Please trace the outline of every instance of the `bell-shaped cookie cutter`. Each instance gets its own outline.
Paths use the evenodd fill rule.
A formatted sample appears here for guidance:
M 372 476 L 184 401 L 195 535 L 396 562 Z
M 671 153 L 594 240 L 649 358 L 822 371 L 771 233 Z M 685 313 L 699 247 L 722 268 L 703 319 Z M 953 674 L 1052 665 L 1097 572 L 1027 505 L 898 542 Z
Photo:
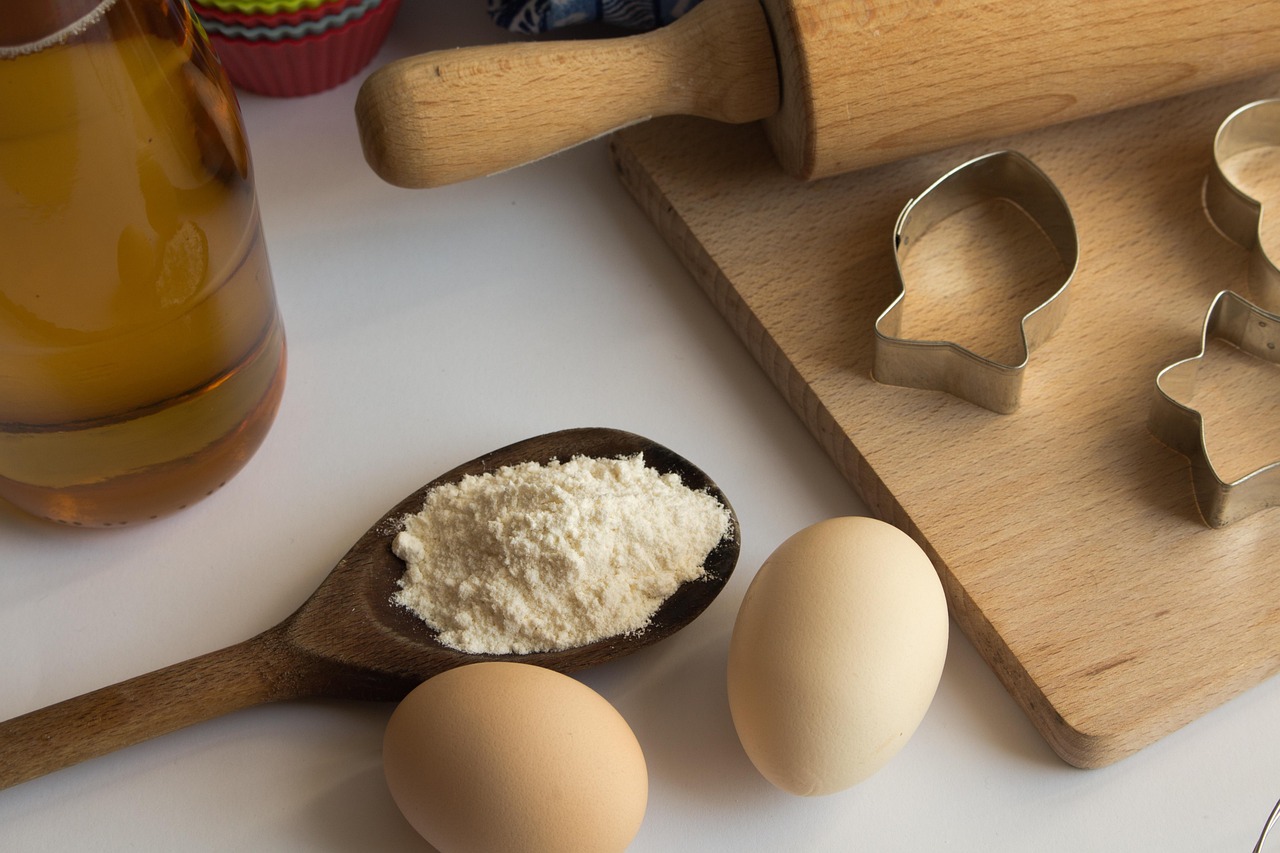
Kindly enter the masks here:
M 1260 147 L 1280 147 L 1280 99 L 1259 100 L 1238 108 L 1225 119 L 1216 133 L 1213 145 L 1213 164 L 1204 184 L 1203 197 L 1205 211 L 1214 227 L 1230 240 L 1250 252 L 1250 295 L 1256 304 L 1269 311 L 1280 311 L 1280 269 L 1262 245 L 1260 233 L 1264 205 L 1239 187 L 1226 173 L 1225 164 L 1235 156 Z
M 1066 201 L 1054 183 L 1026 156 L 1009 150 L 983 155 L 949 171 L 903 208 L 894 229 L 894 248 L 900 292 L 875 322 L 876 343 L 873 376 L 880 383 L 946 392 L 1003 415 L 1015 411 L 1020 403 L 1023 375 L 1032 350 L 1049 338 L 1063 322 L 1067 308 L 1067 290 L 1078 264 L 1079 249 L 1075 224 Z M 971 205 L 1001 199 L 1016 205 L 1038 225 L 1056 251 L 1066 272 L 1063 282 L 1049 298 L 1021 319 L 1022 360 L 1014 364 L 997 362 L 950 341 L 920 340 L 899 337 L 906 286 L 902 271 L 907 254 L 918 239 L 936 224 Z
M 1280 315 L 1268 312 L 1230 290 L 1219 292 L 1209 309 L 1204 323 L 1199 354 L 1172 364 L 1160 371 L 1156 379 L 1156 393 L 1149 412 L 1148 426 L 1154 437 L 1189 459 L 1196 502 L 1206 524 L 1217 529 L 1268 507 L 1280 506 L 1280 459 L 1229 483 L 1221 477 L 1210 458 L 1205 440 L 1203 415 L 1185 402 L 1193 398 L 1199 365 L 1212 338 L 1223 340 L 1247 354 L 1280 366 Z

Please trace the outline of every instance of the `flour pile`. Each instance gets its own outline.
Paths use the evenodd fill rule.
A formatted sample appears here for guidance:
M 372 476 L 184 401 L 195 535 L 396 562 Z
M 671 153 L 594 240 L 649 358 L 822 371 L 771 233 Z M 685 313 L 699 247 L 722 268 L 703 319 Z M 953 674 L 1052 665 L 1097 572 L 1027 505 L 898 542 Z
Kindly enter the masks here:
M 684 582 L 703 576 L 706 556 L 729 531 L 731 514 L 714 496 L 685 487 L 678 476 L 647 468 L 640 454 L 613 460 L 577 456 L 566 462 L 522 463 L 432 489 L 420 513 L 406 516 L 391 548 L 408 565 L 393 600 L 412 611 L 438 632 L 440 643 L 465 652 L 491 654 L 554 651 L 644 629 L 659 606 Z

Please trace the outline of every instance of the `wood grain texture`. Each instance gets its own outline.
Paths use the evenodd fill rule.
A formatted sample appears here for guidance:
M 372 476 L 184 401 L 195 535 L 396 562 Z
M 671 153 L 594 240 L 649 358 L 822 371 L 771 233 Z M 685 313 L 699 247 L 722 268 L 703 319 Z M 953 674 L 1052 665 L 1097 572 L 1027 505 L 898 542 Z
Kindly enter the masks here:
M 1263 512 L 1221 530 L 1208 529 L 1197 514 L 1186 460 L 1152 438 L 1145 424 L 1158 370 L 1197 351 L 1205 313 L 1219 289 L 1247 290 L 1247 253 L 1225 240 L 1207 222 L 1199 201 L 1214 132 L 1235 106 L 1280 93 L 1278 75 L 806 184 L 782 173 L 760 127 L 729 127 L 695 119 L 668 119 L 615 134 L 611 148 L 621 178 L 761 366 L 874 513 L 910 532 L 935 559 L 954 617 L 1056 752 L 1082 768 L 1105 765 L 1131 754 L 1280 670 L 1280 509 Z M 975 155 L 1011 147 L 1031 157 L 1060 187 L 1076 218 L 1082 254 L 1064 327 L 1031 355 L 1019 411 L 999 416 L 943 394 L 876 384 L 871 378 L 874 319 L 897 291 L 890 234 L 901 206 L 940 175 Z M 997 353 L 1015 333 L 986 322 L 993 314 L 1015 319 L 1047 278 L 1043 240 L 1028 239 L 999 212 L 962 216 L 927 234 L 913 253 L 907 287 L 915 326 Z M 1232 466 L 1265 464 L 1280 457 L 1274 415 L 1276 392 L 1258 387 L 1277 373 L 1229 360 L 1205 371 L 1201 399 L 1212 443 Z M 988 293 L 993 275 L 1011 282 L 1005 310 Z
M 424 680 L 447 669 L 482 661 L 519 661 L 568 672 L 612 660 L 669 637 L 697 617 L 719 593 L 733 572 L 740 549 L 740 531 L 728 499 L 705 473 L 670 449 L 635 434 L 604 428 L 581 428 L 549 433 L 509 445 L 452 469 L 399 502 L 360 538 L 311 597 L 283 623 L 242 643 L 58 703 L 0 723 L 0 789 L 217 716 L 265 702 L 320 697 L 396 702 Z M 435 486 L 527 461 L 545 463 L 578 455 L 609 458 L 642 454 L 646 465 L 660 472 L 677 474 L 687 488 L 709 492 L 730 511 L 730 531 L 705 559 L 705 576 L 682 584 L 660 607 L 643 632 L 612 637 L 562 651 L 496 655 L 469 654 L 442 646 L 426 623 L 391 600 L 405 567 L 389 547 L 404 515 L 420 512 L 427 492 Z
M 355 108 L 366 159 L 382 178 L 401 187 L 428 187 L 478 177 L 520 165 L 652 116 L 695 115 L 738 123 L 764 118 L 775 153 L 786 172 L 804 178 L 824 177 L 998 134 L 1018 132 L 1168 97 L 1280 69 L 1280 0 L 1237 0 L 1215 3 L 1157 0 L 1074 0 L 1068 4 L 1033 0 L 866 0 L 762 0 L 706 0 L 669 27 L 627 38 L 491 45 L 434 52 L 393 62 L 367 78 Z
M 1166 98 L 1280 69 L 1280 0 L 1209 3 L 1156 0 L 1078 0 L 1068 3 L 974 0 L 871 0 L 855 3 L 836 0 L 763 0 L 773 32 L 783 86 L 782 109 L 765 123 L 779 159 L 788 173 L 805 178 L 823 177 L 896 160 L 967 141 L 1023 131 Z
M 366 160 L 383 179 L 401 187 L 430 187 L 492 174 L 548 155 L 649 117 L 676 114 L 704 116 L 731 123 L 754 121 L 773 113 L 778 107 L 779 88 L 768 26 L 758 0 L 718 0 L 697 6 L 676 25 L 629 38 L 536 42 L 476 46 L 400 59 L 376 71 L 363 84 L 356 103 L 356 115 Z

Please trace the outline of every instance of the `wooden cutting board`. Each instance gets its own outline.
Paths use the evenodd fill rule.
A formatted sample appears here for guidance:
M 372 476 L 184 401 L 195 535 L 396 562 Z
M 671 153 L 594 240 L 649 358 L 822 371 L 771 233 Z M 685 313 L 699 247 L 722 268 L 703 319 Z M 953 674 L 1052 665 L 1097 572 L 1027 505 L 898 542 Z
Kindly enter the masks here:
M 1206 222 L 1200 195 L 1215 129 L 1234 108 L 1261 97 L 1280 97 L 1280 75 L 808 184 L 783 175 L 758 128 L 682 118 L 656 120 L 615 134 L 611 149 L 621 179 L 812 433 L 876 514 L 913 534 L 935 560 L 955 619 L 1055 750 L 1074 766 L 1100 767 L 1130 754 L 1280 671 L 1280 507 L 1214 531 L 1200 522 L 1186 460 L 1154 439 L 1145 424 L 1158 370 L 1198 351 L 1204 315 L 1219 289 L 1247 292 L 1247 252 L 1226 241 Z M 1062 189 L 1076 220 L 1082 253 L 1064 326 L 1030 357 L 1019 411 L 999 416 L 944 394 L 878 384 L 872 380 L 874 320 L 897 291 L 890 235 L 906 201 L 951 168 L 976 155 L 1011 147 L 1032 158 Z M 1018 320 L 1061 281 L 1038 231 L 1014 210 L 988 205 L 957 215 L 921 240 L 907 263 L 906 335 L 957 340 L 988 356 L 1016 361 Z M 1207 415 L 1206 438 L 1219 469 L 1234 477 L 1280 458 L 1280 370 L 1215 343 L 1201 371 L 1194 404 Z M 1280 177 L 1268 189 L 1280 204 Z

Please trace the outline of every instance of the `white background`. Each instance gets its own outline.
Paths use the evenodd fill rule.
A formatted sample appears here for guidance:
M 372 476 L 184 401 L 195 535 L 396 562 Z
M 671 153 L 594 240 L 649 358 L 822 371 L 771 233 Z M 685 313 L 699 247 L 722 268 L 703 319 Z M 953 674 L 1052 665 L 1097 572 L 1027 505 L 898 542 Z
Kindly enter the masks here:
M 405 191 L 385 185 L 364 165 L 352 115 L 359 79 L 324 94 L 284 101 L 241 95 L 276 283 L 288 333 L 290 374 L 279 418 L 257 457 L 218 494 L 184 513 L 148 526 L 108 531 L 63 530 L 0 505 L 0 719 L 248 638 L 281 620 L 306 598 L 364 529 L 404 495 L 460 462 L 516 440 L 567 426 L 613 426 L 665 443 L 710 473 L 733 502 L 743 529 L 743 553 L 734 579 L 701 619 L 666 643 L 579 677 L 612 701 L 637 733 L 649 763 L 652 796 L 634 851 L 1043 850 L 1249 851 L 1280 791 L 1280 680 L 1271 680 L 1118 765 L 1088 772 L 1068 767 L 1048 748 L 965 638 L 955 631 L 934 706 L 907 748 L 879 774 L 850 791 L 819 799 L 796 798 L 772 788 L 753 769 L 733 734 L 723 683 L 727 643 L 738 604 L 753 573 L 780 541 L 813 521 L 866 511 L 615 178 L 601 141 L 493 178 L 435 190 Z M 0 793 L 0 850 L 410 851 L 428 849 L 397 813 L 382 779 L 379 748 L 390 705 L 312 700 L 240 711 Z M 508 38 L 488 21 L 482 0 L 431 3 L 409 0 L 374 67 L 400 55 Z

